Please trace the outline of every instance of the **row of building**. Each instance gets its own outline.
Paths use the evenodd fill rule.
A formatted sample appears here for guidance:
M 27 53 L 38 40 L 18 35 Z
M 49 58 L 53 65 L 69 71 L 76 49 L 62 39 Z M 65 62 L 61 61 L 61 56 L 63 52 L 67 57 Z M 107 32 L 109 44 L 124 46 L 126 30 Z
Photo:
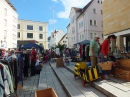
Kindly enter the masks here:
M 102 5 L 103 1 L 101 0 L 92 0 L 83 8 L 72 7 L 70 12 L 69 19 L 70 17 L 70 22 L 67 27 L 68 36 L 68 40 L 69 46 L 67 47 L 71 48 L 74 46 L 72 45 L 82 41 L 89 40 L 93 39 L 95 35 L 98 35 L 100 38 L 100 43 L 102 42 L 103 38 L 103 16 Z
M 24 20 L 18 19 L 18 14 L 15 7 L 14 7 L 10 1 L 11 0 L 0 0 L 0 30 L 1 34 L 0 35 L 0 48 L 6 48 L 4 49 L 12 48 L 16 48 L 29 42 L 35 42 L 40 45 L 43 46 L 45 47 L 43 48 L 48 48 L 47 34 L 48 32 L 48 22 L 41 22 L 28 20 Z
M 77 43 L 85 40 L 89 40 L 93 39 L 95 35 L 98 35 L 100 38 L 100 43 L 102 43 L 103 39 L 112 34 L 116 35 L 117 37 L 116 41 L 113 42 L 111 46 L 112 46 L 113 49 L 116 45 L 117 46 L 123 51 L 127 51 L 130 52 L 130 9 L 129 11 L 130 5 L 130 0 L 92 0 L 83 8 L 72 7 L 70 12 L 69 19 L 70 17 L 70 22 L 67 27 L 68 41 L 68 47 L 70 48 L 74 47 L 72 46 Z

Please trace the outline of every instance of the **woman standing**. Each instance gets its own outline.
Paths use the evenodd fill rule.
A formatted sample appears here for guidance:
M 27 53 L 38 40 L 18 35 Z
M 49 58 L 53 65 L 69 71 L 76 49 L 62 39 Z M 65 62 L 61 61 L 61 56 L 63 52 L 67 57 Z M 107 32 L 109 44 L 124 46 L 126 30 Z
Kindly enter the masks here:
M 101 50 L 100 57 L 102 62 L 107 62 L 109 60 L 108 55 L 109 51 L 109 47 L 110 43 L 116 39 L 116 36 L 115 35 L 111 35 L 109 36 L 103 41 Z M 106 70 L 102 70 L 104 71 L 102 72 L 104 76 L 103 77 L 103 78 L 107 78 L 107 75 L 110 75 L 110 71 Z

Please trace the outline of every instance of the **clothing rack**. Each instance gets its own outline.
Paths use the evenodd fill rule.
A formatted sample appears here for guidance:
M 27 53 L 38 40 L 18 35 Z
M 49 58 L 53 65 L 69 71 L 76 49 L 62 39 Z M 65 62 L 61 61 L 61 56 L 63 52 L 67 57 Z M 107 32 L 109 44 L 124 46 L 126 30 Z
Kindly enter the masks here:
M 13 86 L 14 92 L 16 95 L 16 97 L 17 97 L 17 89 L 19 86 L 20 89 L 24 89 L 22 88 L 23 84 L 23 76 L 22 73 L 23 75 L 22 71 L 23 69 L 21 66 L 20 68 L 21 64 L 20 65 L 17 63 L 19 63 L 17 58 L 11 58 L 13 59 L 9 62 L 6 60 L 0 59 L 0 67 L 1 65 L 2 64 L 8 67 L 9 73 L 11 77 L 11 79 Z M 22 81 L 22 86 L 21 86 L 17 83 L 20 81 Z M 10 88 L 8 87 L 4 86 L 6 87 L 4 88 Z M 4 97 L 8 96 L 6 95 L 7 96 L 2 96 Z M 21 70 L 18 69 L 21 68 Z M 20 78 L 22 79 L 19 79 Z

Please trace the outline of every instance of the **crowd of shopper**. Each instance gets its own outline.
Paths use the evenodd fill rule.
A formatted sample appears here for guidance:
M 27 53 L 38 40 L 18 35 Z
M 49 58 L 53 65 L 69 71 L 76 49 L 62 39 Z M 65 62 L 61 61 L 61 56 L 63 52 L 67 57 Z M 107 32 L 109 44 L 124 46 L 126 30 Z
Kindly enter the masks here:
M 108 54 L 112 54 L 112 49 L 111 51 L 110 43 L 116 39 L 116 36 L 115 35 L 111 35 L 109 36 L 105 39 L 100 47 L 100 49 L 97 48 L 99 48 L 98 44 L 100 44 L 98 42 L 100 38 L 99 38 L 98 34 L 97 36 L 96 34 L 94 39 L 90 41 L 90 48 L 89 55 L 91 59 L 91 66 L 93 67 L 98 64 L 98 62 L 99 58 L 101 62 L 105 62 L 110 61 L 110 56 L 112 56 Z M 101 77 L 104 78 L 108 78 L 108 75 L 112 76 L 109 70 L 102 70 Z M 117 51 L 117 49 L 115 49 L 116 51 Z M 118 48 L 118 52 L 119 50 Z

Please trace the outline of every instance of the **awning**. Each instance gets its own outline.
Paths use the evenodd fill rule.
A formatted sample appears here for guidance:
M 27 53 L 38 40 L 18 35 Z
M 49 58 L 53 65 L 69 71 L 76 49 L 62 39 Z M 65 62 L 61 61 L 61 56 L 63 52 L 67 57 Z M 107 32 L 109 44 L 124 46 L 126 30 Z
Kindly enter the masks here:
M 86 40 L 79 42 L 74 45 L 79 44 L 90 44 L 90 41 L 89 40 Z

